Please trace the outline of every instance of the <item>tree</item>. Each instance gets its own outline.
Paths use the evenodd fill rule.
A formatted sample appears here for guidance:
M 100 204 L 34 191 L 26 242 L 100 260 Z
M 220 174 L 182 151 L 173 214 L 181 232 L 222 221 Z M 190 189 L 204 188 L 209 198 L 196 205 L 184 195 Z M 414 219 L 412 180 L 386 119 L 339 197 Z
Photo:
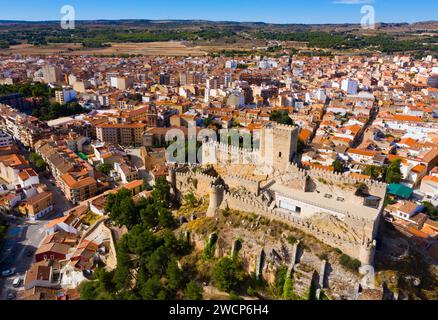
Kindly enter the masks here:
M 117 291 L 130 289 L 131 285 L 131 281 L 132 277 L 130 270 L 131 265 L 130 264 L 130 259 L 128 253 L 128 245 L 127 240 L 129 239 L 125 236 L 123 236 L 120 241 L 118 245 L 117 256 L 117 267 L 115 270 L 113 279 L 115 287 Z
M 152 197 L 155 203 L 162 205 L 164 207 L 169 207 L 171 203 L 170 186 L 168 182 L 165 177 L 160 177 L 156 180 L 154 189 L 152 192 Z
M 112 300 L 113 298 L 112 294 L 106 290 L 104 285 L 103 284 L 100 280 L 95 280 L 97 281 L 87 281 L 81 284 L 79 288 L 80 294 L 80 299 L 83 300 Z
M 39 154 L 38 154 L 34 152 L 29 155 L 29 160 L 36 168 L 39 172 L 41 172 L 45 170 L 47 166 L 47 165 Z
M 197 285 L 195 281 L 191 280 L 186 286 L 186 288 L 184 292 L 184 299 L 187 300 L 202 300 L 203 296 L 202 297 L 202 292 L 201 288 Z
M 160 282 L 160 277 L 157 275 L 155 275 L 150 278 L 141 286 L 140 293 L 143 299 L 148 300 L 156 300 L 161 292 L 163 287 Z
M 138 209 L 135 205 L 133 201 L 131 191 L 124 188 L 115 194 L 110 194 L 107 199 L 105 210 L 110 213 L 110 218 L 115 222 L 120 225 L 125 225 L 129 229 L 140 222 L 140 213 Z
M 129 228 L 139 223 L 139 214 L 136 209 L 134 202 L 132 198 L 124 198 L 120 203 L 120 209 L 119 207 L 120 213 L 119 220 L 121 224 L 125 225 Z
M 184 284 L 184 275 L 182 271 L 183 270 L 180 270 L 176 261 L 176 259 L 172 259 L 168 264 L 166 272 L 167 279 L 168 281 L 168 286 L 173 290 L 178 290 L 182 288 Z
M 151 197 L 142 199 L 134 203 L 131 191 L 126 189 L 122 189 L 116 193 L 108 196 L 105 208 L 114 222 L 128 226 L 128 233 L 123 236 L 118 243 L 117 254 L 117 266 L 114 272 L 96 271 L 96 280 L 85 288 L 83 297 L 93 299 L 109 299 L 113 298 L 134 300 L 139 299 L 174 299 L 180 290 L 187 289 L 185 285 L 186 279 L 183 272 L 178 265 L 178 258 L 187 253 L 190 245 L 185 241 L 176 238 L 171 228 L 174 226 L 174 221 L 165 199 L 170 199 L 169 185 L 166 180 L 157 181 Z M 194 288 L 190 288 L 190 295 L 197 297 Z M 155 229 L 159 225 L 160 229 Z
M 236 259 L 232 259 L 228 257 L 224 257 L 217 263 L 213 271 L 213 280 L 216 286 L 221 290 L 228 292 L 230 292 L 237 289 L 244 279 L 244 275 L 243 268 L 240 262 Z
M 188 192 L 184 197 L 185 204 L 192 208 L 196 207 L 198 206 L 198 202 L 196 197 L 193 192 Z
M 344 167 L 342 163 L 342 162 L 337 159 L 333 161 L 332 166 L 334 167 L 334 171 L 340 173 L 342 173 L 344 171 Z
M 106 164 L 104 163 L 100 165 L 99 164 L 98 169 L 99 171 L 106 175 L 110 175 L 109 174 L 112 169 L 112 166 L 110 164 Z
M 83 300 L 96 300 L 97 296 L 96 287 L 96 283 L 94 282 L 84 282 L 80 287 L 80 299 Z
M 243 298 L 238 295 L 235 291 L 231 291 L 229 294 L 229 300 L 243 300 Z
M 126 237 L 127 239 L 127 249 L 131 252 L 137 255 L 148 255 L 152 253 L 155 249 L 157 245 L 158 241 L 157 237 L 149 230 L 142 225 L 135 225 L 129 232 Z
M 113 281 L 114 273 L 115 272 L 108 272 L 104 269 L 100 268 L 97 268 L 94 273 L 95 278 L 100 281 L 100 287 L 106 292 L 114 292 L 115 290 L 115 285 Z
M 270 120 L 282 124 L 289 125 L 293 125 L 294 122 L 293 121 L 289 116 L 288 112 L 284 110 L 275 110 L 271 113 L 270 118 Z
M 430 217 L 433 220 L 438 221 L 438 210 L 437 206 L 435 206 L 431 203 L 427 201 L 423 201 L 425 202 L 422 202 L 424 206 L 423 212 L 427 213 Z
M 385 177 L 385 181 L 388 183 L 398 183 L 400 182 L 402 178 L 401 167 L 401 159 L 396 159 L 390 163 L 386 169 Z
M 380 178 L 383 173 L 383 167 L 378 166 L 374 165 L 367 165 L 364 170 L 364 174 L 367 175 L 371 176 L 372 179 L 376 180 Z
M 157 225 L 158 221 L 158 218 L 157 209 L 152 202 L 144 208 L 140 210 L 140 213 L 141 219 L 145 226 L 151 228 Z
M 142 185 L 143 189 L 149 191 L 153 189 L 147 180 L 148 179 L 143 179 L 143 183 Z
M 166 228 L 171 228 L 174 224 L 175 221 L 174 220 L 171 211 L 165 208 L 159 208 L 158 211 L 158 222 L 161 227 Z
M 148 258 L 148 260 L 145 265 L 148 271 L 152 274 L 156 274 L 161 275 L 165 274 L 165 273 L 170 257 L 169 253 L 164 246 L 161 246 L 155 250 Z

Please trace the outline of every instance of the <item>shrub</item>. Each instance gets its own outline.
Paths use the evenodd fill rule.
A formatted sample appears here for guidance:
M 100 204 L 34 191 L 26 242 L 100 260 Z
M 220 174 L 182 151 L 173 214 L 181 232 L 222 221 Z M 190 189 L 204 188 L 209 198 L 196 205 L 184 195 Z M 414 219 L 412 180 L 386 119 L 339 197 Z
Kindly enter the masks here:
M 286 275 L 283 288 L 283 298 L 286 300 L 299 300 L 300 298 L 294 291 L 294 282 L 292 278 L 288 275 Z
M 184 292 L 184 299 L 187 300 L 201 300 L 202 298 L 202 291 L 200 287 L 199 288 L 195 281 L 193 281 L 193 280 L 188 283 Z
M 215 284 L 219 289 L 227 292 L 231 292 L 239 287 L 244 279 L 244 271 L 241 262 L 236 259 L 232 259 L 228 257 L 224 257 L 216 265 L 213 271 L 213 280 Z
M 223 216 L 225 217 L 229 217 L 231 215 L 231 211 L 228 206 L 227 204 L 227 207 L 223 210 L 222 211 Z
M 351 258 L 351 257 L 345 254 L 342 254 L 339 259 L 340 264 L 347 269 L 354 272 L 357 272 L 361 264 L 359 260 Z
M 297 242 L 297 238 L 291 235 L 289 235 L 286 239 L 291 245 L 295 244 Z
M 209 259 L 213 257 L 215 252 L 215 245 L 217 240 L 217 236 L 216 234 L 212 234 L 211 238 L 209 238 L 206 242 L 206 244 L 204 250 L 204 257 L 207 259 Z
M 257 295 L 257 290 L 251 286 L 249 286 L 247 290 L 247 293 L 248 295 L 253 297 Z

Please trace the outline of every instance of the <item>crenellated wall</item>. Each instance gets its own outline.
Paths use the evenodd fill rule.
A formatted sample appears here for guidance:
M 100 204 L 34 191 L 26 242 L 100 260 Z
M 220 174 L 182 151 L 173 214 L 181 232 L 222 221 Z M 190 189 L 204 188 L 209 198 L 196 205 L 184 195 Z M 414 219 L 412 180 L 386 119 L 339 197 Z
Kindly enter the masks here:
M 176 172 L 175 179 L 176 177 L 176 187 L 179 192 L 183 194 L 190 192 L 194 192 L 198 196 L 203 196 L 209 192 L 211 183 L 213 183 L 215 179 L 213 176 L 200 172 Z
M 204 165 L 209 164 L 255 164 L 259 163 L 260 159 L 259 154 L 259 150 L 257 149 L 252 150 L 252 151 L 234 146 L 229 145 L 214 141 L 204 142 L 202 145 L 202 162 Z
M 273 163 L 282 163 L 281 167 L 274 166 L 272 172 L 267 176 L 262 188 L 260 180 L 240 176 L 231 170 L 221 178 L 217 177 L 204 167 L 189 166 L 176 171 L 174 178 L 177 190 L 182 194 L 189 192 L 193 192 L 199 196 L 210 194 L 210 204 L 207 215 L 214 216 L 219 208 L 223 209 L 227 208 L 255 214 L 282 221 L 294 227 L 312 235 L 321 241 L 333 247 L 337 247 L 350 256 L 360 260 L 362 264 L 372 264 L 375 250 L 375 237 L 377 232 L 387 187 L 385 183 L 377 182 L 372 180 L 355 178 L 348 175 L 317 169 L 306 170 L 291 162 L 284 163 L 282 152 Z M 207 164 L 224 154 L 240 158 L 246 156 L 254 160 L 252 164 L 260 162 L 259 150 L 249 152 L 245 150 L 215 142 L 206 142 L 203 146 L 203 159 Z M 349 192 L 348 197 L 335 201 L 349 201 L 351 206 L 325 201 L 321 199 L 322 195 L 312 198 L 312 192 L 320 193 L 320 189 L 326 189 L 329 194 L 333 188 L 339 188 L 339 192 Z M 359 185 L 365 188 L 366 193 L 381 198 L 377 208 L 366 207 L 367 212 L 354 210 L 360 210 L 360 206 L 351 205 L 364 201 L 365 197 L 355 194 Z M 289 210 L 279 208 L 276 197 L 284 195 L 298 204 L 301 215 Z M 321 213 L 338 218 L 327 222 L 334 224 L 339 228 L 332 228 L 323 221 L 314 220 L 312 216 Z M 295 133 L 293 127 L 280 127 L 273 129 L 279 135 L 291 136 L 291 132 Z M 287 146 L 294 146 L 288 141 Z
M 233 174 L 229 174 L 224 177 L 224 179 L 230 188 L 236 188 L 243 187 L 252 193 L 256 195 L 259 195 L 260 191 L 260 181 L 258 180 L 253 179 Z
M 344 252 L 354 258 L 358 259 L 363 264 L 372 264 L 374 248 L 374 246 L 357 241 L 353 241 L 345 236 L 325 230 L 313 224 L 309 221 L 275 209 L 269 208 L 268 206 L 255 202 L 248 198 L 232 194 L 228 192 L 224 191 L 223 200 L 220 206 L 223 209 L 227 207 L 234 210 L 252 213 L 263 216 L 271 220 L 272 219 L 278 220 L 284 222 L 313 236 L 319 240 L 333 247 L 341 249 Z M 347 217 L 358 222 L 362 219 L 356 219 L 352 216 Z

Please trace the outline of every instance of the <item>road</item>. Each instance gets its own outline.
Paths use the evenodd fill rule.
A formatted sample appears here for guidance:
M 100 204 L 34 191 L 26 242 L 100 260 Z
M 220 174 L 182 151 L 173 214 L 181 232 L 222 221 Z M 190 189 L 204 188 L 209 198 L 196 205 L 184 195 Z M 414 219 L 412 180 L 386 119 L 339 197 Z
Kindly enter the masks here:
M 40 182 L 48 186 L 48 190 L 53 192 L 54 200 L 54 214 L 58 213 L 58 217 L 62 215 L 64 212 L 74 207 L 72 203 L 69 201 L 67 199 L 63 194 L 60 188 L 52 184 L 48 179 L 43 176 L 40 175 Z
M 48 221 L 39 221 L 35 223 L 28 222 L 23 219 L 18 219 L 14 221 L 10 221 L 10 225 L 6 237 L 3 242 L 2 249 L 0 253 L 0 270 L 5 270 L 11 268 L 15 270 L 15 275 L 6 278 L 2 277 L 0 280 L 0 301 L 6 298 L 7 291 L 11 289 L 13 279 L 18 276 L 23 277 L 26 271 L 32 263 L 33 259 L 33 255 L 28 258 L 27 253 L 30 250 L 35 251 L 43 239 L 45 234 L 44 231 L 44 225 Z
M 19 276 L 23 278 L 25 273 L 29 268 L 33 261 L 33 255 L 28 258 L 27 253 L 30 250 L 35 251 L 39 246 L 45 236 L 45 230 L 44 226 L 50 220 L 61 217 L 65 211 L 73 207 L 73 206 L 64 196 L 59 188 L 51 184 L 48 179 L 40 176 L 40 181 L 48 186 L 48 189 L 54 193 L 54 209 L 52 212 L 36 222 L 27 221 L 23 218 L 6 217 L 10 225 L 5 239 L 4 239 L 0 253 L 0 271 L 6 270 L 11 268 L 15 270 L 15 275 L 5 278 L 0 278 L 0 300 L 5 300 L 8 290 L 14 290 L 12 286 L 12 282 L 15 277 Z M 23 290 L 22 286 L 19 290 Z

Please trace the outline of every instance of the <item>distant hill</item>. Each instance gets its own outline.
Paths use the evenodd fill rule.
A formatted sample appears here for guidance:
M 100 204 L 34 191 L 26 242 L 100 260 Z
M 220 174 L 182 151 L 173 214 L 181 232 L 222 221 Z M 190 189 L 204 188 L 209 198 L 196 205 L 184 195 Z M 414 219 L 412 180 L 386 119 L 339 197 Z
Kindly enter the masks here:
M 206 27 L 233 29 L 241 31 L 252 31 L 256 29 L 263 31 L 285 31 L 289 32 L 300 31 L 352 31 L 360 29 L 360 25 L 347 23 L 345 24 L 277 24 L 261 22 L 212 21 L 206 20 L 166 20 L 132 19 L 110 20 L 101 19 L 103 20 L 80 20 L 76 21 L 77 26 L 85 28 L 89 27 L 108 26 L 106 27 L 121 26 L 135 28 L 149 28 L 153 29 L 158 28 L 172 29 L 176 28 L 195 29 Z M 389 32 L 438 30 L 438 21 L 422 21 L 410 24 L 405 22 L 395 23 L 381 23 L 377 24 L 377 29 Z M 59 21 L 24 21 L 0 20 L 0 27 L 4 28 L 9 26 L 14 29 L 22 27 L 25 28 L 29 26 L 52 27 L 59 26 Z
M 311 48 L 334 50 L 359 50 L 364 49 L 388 53 L 399 52 L 415 52 L 421 55 L 428 54 L 437 55 L 438 21 L 425 21 L 413 23 L 379 23 L 374 30 L 365 30 L 358 24 L 277 24 L 261 22 L 212 21 L 204 20 L 175 20 L 123 19 L 121 20 L 83 20 L 75 21 L 75 30 L 65 30 L 61 28 L 59 21 L 16 21 L 0 20 L 0 49 L 7 49 L 17 45 L 31 45 L 40 47 L 50 44 L 80 44 L 83 48 L 101 49 L 110 47 L 115 43 L 140 43 L 178 41 L 182 41 L 190 46 L 208 46 L 220 50 L 232 47 L 230 55 L 236 54 L 243 47 L 253 50 L 254 47 L 265 47 L 274 45 L 270 52 L 281 50 L 279 43 L 292 42 L 304 43 Z

